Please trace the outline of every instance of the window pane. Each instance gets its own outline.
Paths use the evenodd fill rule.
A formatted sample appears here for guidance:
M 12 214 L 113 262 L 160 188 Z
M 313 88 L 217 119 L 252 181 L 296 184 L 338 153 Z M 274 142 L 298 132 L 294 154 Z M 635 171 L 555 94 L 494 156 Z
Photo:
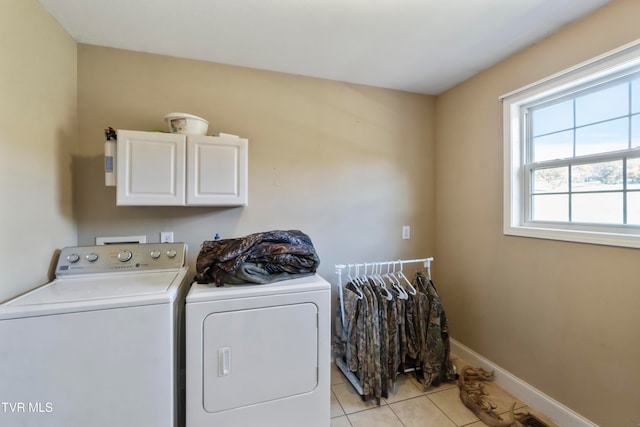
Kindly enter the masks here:
M 568 130 L 570 131 L 561 132 L 539 137 L 533 139 L 533 161 L 537 162 L 547 160 L 567 158 L 573 157 L 573 130 Z
M 576 156 L 601 153 L 612 151 L 628 149 L 628 117 L 623 119 L 615 120 L 576 129 Z
M 627 220 L 628 224 L 635 225 L 640 225 L 640 193 L 636 192 L 632 192 L 627 194 Z
M 576 98 L 576 126 L 581 126 L 626 115 L 628 114 L 629 102 L 629 83 L 625 83 L 610 87 Z
M 622 192 L 614 193 L 599 193 L 577 194 L 572 194 L 572 222 L 595 223 L 620 224 L 623 222 L 623 207 Z
M 631 124 L 632 128 L 631 133 L 631 148 L 633 148 L 640 147 L 640 115 L 635 115 L 637 116 L 632 116 L 632 120 Z
M 504 120 L 504 235 L 554 239 L 596 244 L 608 244 L 640 248 L 640 51 L 627 46 L 582 64 L 506 95 L 502 99 Z
M 596 191 L 600 191 L 621 190 L 623 185 L 623 180 L 622 176 L 623 164 L 622 160 L 614 161 L 604 162 L 572 166 L 571 188 L 573 192 Z
M 636 158 L 632 158 L 627 160 L 627 189 L 633 190 L 634 189 L 640 189 L 640 159 Z
M 532 129 L 532 135 L 536 136 L 568 129 L 573 127 L 573 100 L 569 100 L 564 102 L 533 111 L 531 115 Z
M 564 167 L 533 170 L 533 187 L 532 189 L 533 193 L 567 192 L 569 191 L 568 180 L 568 167 Z
M 632 104 L 631 102 L 632 109 L 631 113 L 640 113 L 640 79 L 635 79 L 637 80 L 632 81 Z
M 567 222 L 569 219 L 569 210 L 568 195 L 537 195 L 532 196 L 531 219 L 535 221 L 558 221 Z

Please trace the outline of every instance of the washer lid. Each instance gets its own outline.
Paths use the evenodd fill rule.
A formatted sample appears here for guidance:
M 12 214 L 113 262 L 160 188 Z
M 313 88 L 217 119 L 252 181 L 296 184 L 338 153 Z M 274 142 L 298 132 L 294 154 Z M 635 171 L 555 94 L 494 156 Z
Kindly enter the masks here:
M 176 300 L 177 290 L 186 274 L 187 267 L 177 270 L 129 274 L 108 274 L 58 279 L 0 305 L 0 318 L 3 314 L 40 315 L 70 312 L 166 303 Z

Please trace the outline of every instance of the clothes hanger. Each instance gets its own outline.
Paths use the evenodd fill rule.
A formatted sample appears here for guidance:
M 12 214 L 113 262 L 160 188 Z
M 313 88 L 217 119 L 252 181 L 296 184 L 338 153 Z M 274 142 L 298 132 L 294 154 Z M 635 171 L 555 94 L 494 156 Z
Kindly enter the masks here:
M 364 295 L 362 291 L 359 286 L 358 281 L 351 276 L 351 270 L 353 266 L 354 265 L 350 264 L 348 266 L 348 277 L 349 281 L 354 287 L 357 292 L 358 296 L 358 299 L 362 300 L 364 297 Z M 357 273 L 356 271 L 356 275 L 357 277 Z
M 387 264 L 387 271 L 384 276 L 384 277 L 388 279 L 392 286 L 398 293 L 398 298 L 404 300 L 408 300 L 409 296 L 405 288 L 401 286 L 401 284 L 398 279 L 393 276 L 390 271 L 390 261 Z
M 358 264 L 355 265 L 356 273 L 356 279 L 359 281 L 360 285 L 365 285 L 363 284 L 367 283 L 366 272 L 366 264 L 362 264 L 365 266 L 365 274 L 361 275 L 360 275 L 359 271 L 360 265 Z
M 396 274 L 405 281 L 406 284 L 409 288 L 409 293 L 411 293 L 411 295 L 416 295 L 417 291 L 406 277 L 403 272 L 403 265 L 402 261 L 398 261 L 400 265 L 400 271 Z M 394 264 L 394 274 L 395 272 L 395 262 Z
M 415 278 L 417 285 L 421 292 L 426 293 L 428 293 L 427 289 L 429 280 L 426 276 L 422 271 L 417 271 L 415 274 Z
M 376 283 L 378 287 L 382 289 L 385 292 L 381 292 L 389 302 L 393 299 L 393 293 L 387 288 L 386 284 L 378 272 L 381 267 L 381 263 L 374 263 L 372 270 L 372 274 L 371 277 L 375 284 Z

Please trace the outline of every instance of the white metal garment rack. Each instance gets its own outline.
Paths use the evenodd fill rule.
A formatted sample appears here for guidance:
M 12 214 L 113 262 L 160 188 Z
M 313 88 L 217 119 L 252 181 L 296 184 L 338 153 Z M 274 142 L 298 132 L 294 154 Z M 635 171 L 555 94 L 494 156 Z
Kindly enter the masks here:
M 340 305 L 341 320 L 343 327 L 345 324 L 345 320 L 343 298 L 343 288 L 342 275 L 344 270 L 348 268 L 349 280 L 353 279 L 350 275 L 352 270 L 355 270 L 356 277 L 360 276 L 360 269 L 364 269 L 364 276 L 366 277 L 370 267 L 372 274 L 381 272 L 382 267 L 387 267 L 387 272 L 390 272 L 392 265 L 394 269 L 392 273 L 396 273 L 396 266 L 399 266 L 401 273 L 405 264 L 422 263 L 427 272 L 427 278 L 431 281 L 431 272 L 430 265 L 433 261 L 433 257 L 419 259 L 387 261 L 366 263 L 352 264 L 336 264 L 335 267 L 338 278 L 338 285 Z M 342 357 L 336 357 L 336 364 L 360 395 L 364 395 L 363 389 L 360 380 L 348 367 Z

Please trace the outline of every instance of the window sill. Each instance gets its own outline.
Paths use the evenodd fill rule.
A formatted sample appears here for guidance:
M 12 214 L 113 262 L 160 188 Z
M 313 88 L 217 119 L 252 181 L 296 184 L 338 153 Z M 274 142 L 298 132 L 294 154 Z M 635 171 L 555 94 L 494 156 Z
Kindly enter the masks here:
M 608 231 L 603 231 L 578 229 L 574 230 L 554 228 L 551 226 L 505 226 L 504 234 L 513 236 L 554 240 L 569 242 L 593 244 L 611 246 L 633 248 L 640 248 L 640 234 L 625 234 Z

